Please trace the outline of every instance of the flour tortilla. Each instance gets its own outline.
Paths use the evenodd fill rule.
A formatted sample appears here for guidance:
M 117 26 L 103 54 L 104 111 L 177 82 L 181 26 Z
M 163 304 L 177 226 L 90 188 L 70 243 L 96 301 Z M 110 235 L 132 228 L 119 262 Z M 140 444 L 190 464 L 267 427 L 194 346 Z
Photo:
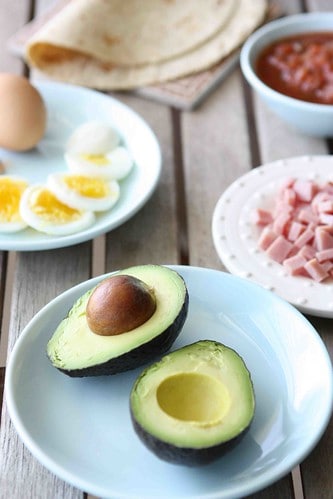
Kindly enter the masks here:
M 79 36 L 86 39 L 86 45 L 87 49 L 83 50 L 83 44 L 69 47 L 70 32 L 64 35 L 60 46 L 52 42 L 52 20 L 41 29 L 28 43 L 26 49 L 26 57 L 28 64 L 39 69 L 48 76 L 57 80 L 103 90 L 114 90 L 129 89 L 151 84 L 159 83 L 185 76 L 208 68 L 227 56 L 243 43 L 248 36 L 262 23 L 266 14 L 267 4 L 266 0 L 233 0 L 234 9 L 225 24 L 212 36 L 190 50 L 186 50 L 179 54 L 169 58 L 156 62 L 130 66 L 117 64 L 110 60 L 112 56 L 102 58 L 97 54 L 93 37 L 89 36 L 87 31 Z M 72 0 L 71 5 L 86 0 Z M 61 14 L 59 12 L 57 22 L 59 27 Z M 208 7 L 208 1 L 203 3 Z M 196 0 L 191 5 L 197 4 Z
M 48 47 L 43 53 L 43 45 L 50 45 L 60 49 L 66 49 L 87 55 L 109 64 L 123 66 L 133 66 L 159 62 L 176 57 L 200 45 L 210 38 L 226 24 L 236 8 L 239 0 L 73 0 L 41 30 L 30 50 L 31 59 L 48 57 Z

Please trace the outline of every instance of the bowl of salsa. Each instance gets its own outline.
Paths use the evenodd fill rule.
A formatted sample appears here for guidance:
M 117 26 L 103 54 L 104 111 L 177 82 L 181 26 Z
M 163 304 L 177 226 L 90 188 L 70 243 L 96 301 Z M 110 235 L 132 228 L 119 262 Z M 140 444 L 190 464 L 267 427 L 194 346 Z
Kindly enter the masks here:
M 308 135 L 327 137 L 333 137 L 333 12 L 299 14 L 285 17 L 267 24 L 251 35 L 244 45 L 241 51 L 240 62 L 242 71 L 246 79 L 251 86 L 267 104 L 274 111 L 291 126 Z

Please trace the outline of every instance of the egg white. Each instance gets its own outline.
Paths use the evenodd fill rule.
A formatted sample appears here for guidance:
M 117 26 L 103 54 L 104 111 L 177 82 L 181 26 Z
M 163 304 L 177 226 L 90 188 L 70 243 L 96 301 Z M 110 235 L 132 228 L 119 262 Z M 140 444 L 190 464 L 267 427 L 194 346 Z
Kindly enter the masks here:
M 105 154 L 117 147 L 120 141 L 120 138 L 116 130 L 109 125 L 98 121 L 90 121 L 84 123 L 76 128 L 70 137 L 67 143 L 66 149 L 68 152 L 92 154 Z
M 133 160 L 127 149 L 123 146 L 119 146 L 112 151 L 105 154 L 101 154 L 97 155 L 91 154 L 72 152 L 66 152 L 65 157 L 68 167 L 71 172 L 84 175 L 109 179 L 121 180 L 127 176 L 133 167 Z
M 47 182 L 47 186 L 56 197 L 65 204 L 75 209 L 90 211 L 104 211 L 110 209 L 118 200 L 120 196 L 120 188 L 117 180 L 108 180 L 100 178 L 96 178 L 68 173 L 53 173 L 48 176 Z M 86 191 L 95 189 L 95 195 L 91 196 L 86 195 Z
M 0 175 L 0 233 L 11 233 L 18 232 L 26 228 L 27 224 L 20 214 L 20 201 L 24 191 L 29 185 L 27 180 L 21 177 L 12 175 Z M 9 209 L 10 213 L 7 213 Z
M 24 192 L 21 198 L 20 207 L 20 212 L 21 216 L 27 225 L 38 231 L 51 235 L 63 236 L 75 233 L 83 230 L 90 226 L 95 220 L 95 216 L 93 212 L 89 211 L 74 210 L 57 200 L 51 191 L 49 191 L 45 185 L 39 184 L 35 184 L 28 187 Z M 51 203 L 44 203 L 41 199 L 43 196 L 52 201 Z

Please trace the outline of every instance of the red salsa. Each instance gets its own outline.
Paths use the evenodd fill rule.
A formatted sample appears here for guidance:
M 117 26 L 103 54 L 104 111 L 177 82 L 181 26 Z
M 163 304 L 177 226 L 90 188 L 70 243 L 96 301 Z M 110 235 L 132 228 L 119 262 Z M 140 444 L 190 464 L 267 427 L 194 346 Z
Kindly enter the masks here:
M 263 82 L 275 90 L 286 95 L 297 99 L 324 104 L 333 104 L 333 32 L 320 32 L 316 33 L 304 33 L 280 39 L 264 49 L 259 56 L 256 62 L 256 73 Z

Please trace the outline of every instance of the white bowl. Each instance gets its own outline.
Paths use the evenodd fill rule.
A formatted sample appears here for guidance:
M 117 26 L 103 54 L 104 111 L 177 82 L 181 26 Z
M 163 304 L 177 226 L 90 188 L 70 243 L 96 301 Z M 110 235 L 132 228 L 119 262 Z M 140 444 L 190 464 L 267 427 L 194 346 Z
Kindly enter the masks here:
M 256 74 L 254 69 L 254 65 L 257 58 L 262 49 L 276 40 L 288 36 L 304 32 L 333 31 L 333 12 L 321 12 L 319 13 L 308 13 L 289 16 L 271 22 L 259 29 L 250 36 L 243 46 L 240 57 L 240 62 L 242 71 L 246 79 L 251 86 L 273 111 L 283 119 L 302 132 L 308 135 L 323 137 L 333 137 L 333 105 L 312 103 L 289 97 L 274 90 L 265 84 Z

